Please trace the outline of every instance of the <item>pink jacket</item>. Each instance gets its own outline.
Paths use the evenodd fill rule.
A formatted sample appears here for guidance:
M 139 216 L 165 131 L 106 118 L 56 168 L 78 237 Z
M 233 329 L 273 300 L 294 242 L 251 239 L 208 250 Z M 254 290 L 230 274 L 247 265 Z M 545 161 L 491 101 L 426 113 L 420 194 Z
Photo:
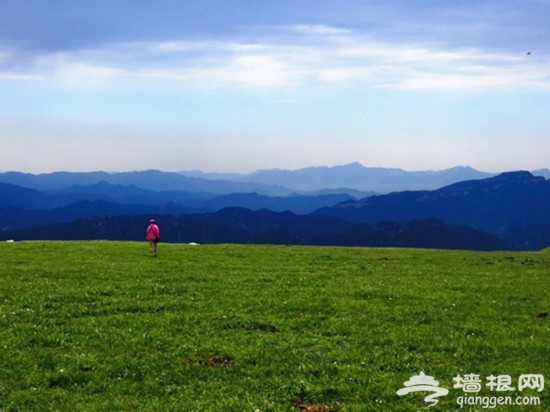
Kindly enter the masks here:
M 149 241 L 159 241 L 160 239 L 160 232 L 159 228 L 156 224 L 152 223 L 147 227 L 146 234 L 146 240 Z

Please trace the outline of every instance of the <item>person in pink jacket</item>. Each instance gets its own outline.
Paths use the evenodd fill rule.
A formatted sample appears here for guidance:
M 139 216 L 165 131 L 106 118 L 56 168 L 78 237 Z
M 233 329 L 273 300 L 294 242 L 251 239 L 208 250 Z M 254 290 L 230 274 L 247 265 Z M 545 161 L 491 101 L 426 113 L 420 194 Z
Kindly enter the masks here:
M 156 223 L 155 219 L 151 219 L 149 225 L 146 230 L 146 239 L 149 243 L 150 247 L 150 255 L 157 258 L 157 245 L 160 240 L 160 229 Z

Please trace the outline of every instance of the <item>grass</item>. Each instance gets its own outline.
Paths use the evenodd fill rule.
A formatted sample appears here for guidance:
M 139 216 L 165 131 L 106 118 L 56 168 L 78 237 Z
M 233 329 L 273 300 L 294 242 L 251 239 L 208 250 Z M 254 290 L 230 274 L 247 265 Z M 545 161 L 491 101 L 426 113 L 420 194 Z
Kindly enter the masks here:
M 420 392 L 401 397 L 395 394 L 410 377 L 424 371 L 450 390 L 430 411 L 458 410 L 457 398 L 465 393 L 452 387 L 456 374 L 509 375 L 515 380 L 522 374 L 550 374 L 550 319 L 543 316 L 550 308 L 550 252 L 483 252 L 401 249 L 215 245 L 192 246 L 161 243 L 158 258 L 149 258 L 147 243 L 123 242 L 40 242 L 0 243 L 0 411 L 416 411 L 424 406 Z M 497 410 L 550 410 L 550 389 L 520 391 L 495 393 L 484 387 L 478 396 L 540 396 L 541 407 L 497 406 Z M 465 410 L 485 410 L 471 405 Z

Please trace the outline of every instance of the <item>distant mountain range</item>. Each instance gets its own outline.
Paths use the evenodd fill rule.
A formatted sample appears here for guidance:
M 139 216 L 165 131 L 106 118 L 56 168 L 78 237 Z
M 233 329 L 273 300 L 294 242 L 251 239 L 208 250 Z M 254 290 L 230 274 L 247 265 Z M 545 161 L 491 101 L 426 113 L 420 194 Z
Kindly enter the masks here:
M 405 172 L 399 169 L 366 168 L 356 163 L 344 166 L 311 168 L 294 171 L 263 171 L 248 175 L 213 175 L 200 172 L 172 173 L 153 171 L 118 173 L 58 173 L 35 175 L 12 172 L 0 174 L 0 236 L 4 238 L 25 239 L 50 238 L 54 239 L 95 238 L 142 239 L 143 223 L 151 216 L 163 217 L 165 241 L 264 243 L 405 246 L 492 250 L 496 248 L 534 250 L 550 245 L 550 213 L 547 206 L 550 199 L 550 183 L 542 175 L 550 174 L 547 169 L 538 171 L 539 177 L 527 172 L 509 172 L 495 176 L 463 167 L 437 172 Z M 406 187 L 406 182 L 413 187 L 422 186 L 422 190 L 401 190 L 383 194 L 374 188 Z M 451 183 L 437 187 L 443 181 Z
M 352 190 L 364 192 L 375 192 L 381 194 L 397 191 L 410 190 L 429 190 L 434 189 L 463 180 L 478 179 L 489 177 L 493 174 L 476 170 L 470 167 L 458 167 L 437 171 L 406 171 L 396 168 L 365 167 L 359 163 L 352 163 L 346 165 L 330 167 L 324 166 L 303 168 L 298 170 L 261 170 L 251 174 L 242 175 L 234 174 L 227 175 L 221 174 L 208 174 L 200 172 L 181 172 L 189 176 L 206 179 L 221 179 L 233 182 L 252 183 L 284 187 L 297 191 L 314 191 L 324 189 L 337 189 L 347 191 Z
M 147 171 L 115 173 L 99 172 L 80 173 L 58 172 L 37 175 L 17 172 L 0 173 L 0 182 L 46 191 L 55 190 L 65 190 L 73 186 L 89 186 L 103 182 L 118 186 L 131 186 L 156 191 L 220 194 L 245 193 L 256 193 L 268 196 L 284 196 L 295 193 L 305 194 L 334 193 L 347 193 L 357 197 L 365 196 L 371 193 L 383 194 L 395 191 L 414 190 L 432 190 L 460 181 L 490 177 L 495 174 L 478 171 L 470 167 L 458 167 L 437 171 L 406 171 L 394 168 L 366 167 L 357 162 L 345 165 L 329 167 L 325 166 L 303 168 L 298 170 L 262 170 L 249 174 L 230 174 L 206 173 L 199 171 L 190 171 L 177 173 L 152 170 Z M 550 170 L 545 169 L 532 173 L 550 178 Z
M 240 207 L 256 210 L 289 211 L 299 214 L 306 214 L 327 206 L 331 206 L 343 201 L 366 197 L 376 193 L 368 187 L 379 189 L 415 187 L 439 187 L 440 182 L 456 182 L 472 176 L 485 176 L 486 174 L 467 167 L 459 167 L 436 172 L 405 172 L 399 169 L 368 168 L 356 163 L 342 166 L 308 168 L 294 171 L 276 170 L 260 171 L 249 175 L 229 174 L 207 174 L 200 172 L 175 173 L 151 170 L 136 172 L 113 173 L 99 172 L 81 173 L 59 172 L 38 175 L 15 172 L 0 173 L 0 228 L 13 229 L 52 223 L 66 223 L 75 219 L 103 215 L 171 214 L 176 215 L 195 213 L 213 212 L 228 207 Z
M 432 191 L 405 191 L 344 202 L 334 206 L 320 209 L 314 214 L 342 218 L 349 222 L 362 223 L 373 223 L 386 220 L 404 223 L 412 220 L 432 218 L 440 219 L 448 224 L 459 225 L 467 225 L 475 229 L 497 236 L 515 248 L 522 249 L 537 249 L 550 245 L 550 181 L 525 171 L 503 173 L 491 178 L 460 182 Z
M 64 189 L 42 191 L 0 182 L 0 228 L 6 230 L 53 223 L 65 223 L 80 218 L 109 215 L 139 215 L 143 214 L 158 215 L 167 214 L 176 215 L 212 212 L 228 207 L 241 207 L 253 210 L 268 209 L 274 211 L 291 211 L 298 214 L 310 213 L 324 206 L 329 206 L 354 198 L 347 194 L 292 195 L 271 197 L 254 193 L 236 193 L 223 195 L 201 192 L 171 191 L 154 191 L 133 186 L 113 185 L 105 182 L 85 186 L 77 185 Z

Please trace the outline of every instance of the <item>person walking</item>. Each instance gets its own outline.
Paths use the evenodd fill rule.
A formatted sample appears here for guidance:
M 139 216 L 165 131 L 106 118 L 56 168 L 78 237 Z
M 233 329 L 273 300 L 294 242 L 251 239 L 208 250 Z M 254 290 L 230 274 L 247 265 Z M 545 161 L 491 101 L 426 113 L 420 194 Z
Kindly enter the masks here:
M 155 219 L 151 219 L 149 225 L 146 230 L 146 239 L 149 243 L 150 247 L 150 255 L 153 257 L 157 257 L 157 245 L 160 240 L 160 229 L 156 223 Z

